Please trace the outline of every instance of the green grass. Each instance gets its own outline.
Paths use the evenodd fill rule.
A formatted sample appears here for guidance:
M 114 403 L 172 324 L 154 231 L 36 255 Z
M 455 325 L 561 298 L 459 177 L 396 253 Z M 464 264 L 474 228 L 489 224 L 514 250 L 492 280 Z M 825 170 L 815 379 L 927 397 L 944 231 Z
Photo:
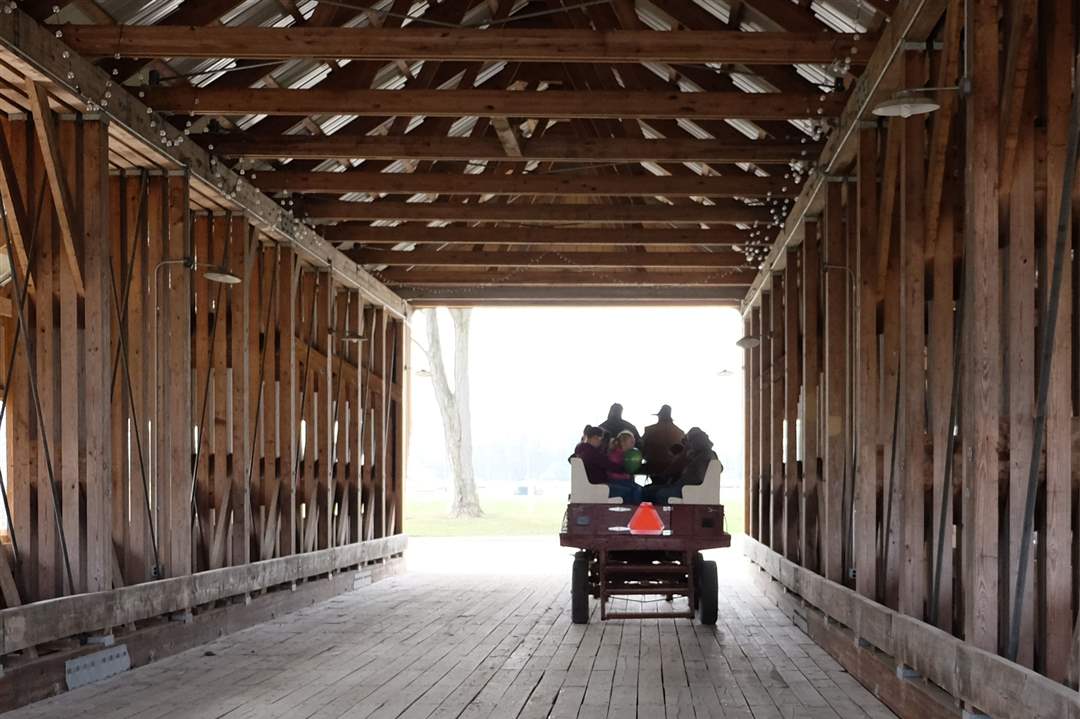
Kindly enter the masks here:
M 412 536 L 503 536 L 550 535 L 558 533 L 567 502 L 562 497 L 544 496 L 538 497 L 481 498 L 481 505 L 485 515 L 480 518 L 452 518 L 448 516 L 448 503 L 442 500 L 422 499 L 407 497 L 405 504 L 405 531 Z M 725 516 L 728 533 L 735 534 L 743 531 L 743 503 L 741 496 L 725 503 Z
M 565 497 L 533 497 L 481 498 L 481 507 L 485 516 L 478 518 L 451 518 L 448 514 L 448 502 L 441 500 L 406 498 L 405 507 L 405 531 L 412 536 L 490 536 L 549 535 L 558 533 L 566 506 Z

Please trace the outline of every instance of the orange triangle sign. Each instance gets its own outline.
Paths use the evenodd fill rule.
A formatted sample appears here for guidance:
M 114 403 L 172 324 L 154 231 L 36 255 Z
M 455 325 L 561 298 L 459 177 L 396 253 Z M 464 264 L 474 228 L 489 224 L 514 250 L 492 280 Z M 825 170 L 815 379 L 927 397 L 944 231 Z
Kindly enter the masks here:
M 664 523 L 658 512 L 651 502 L 642 502 L 632 516 L 628 526 L 631 534 L 638 535 L 661 535 L 664 529 Z

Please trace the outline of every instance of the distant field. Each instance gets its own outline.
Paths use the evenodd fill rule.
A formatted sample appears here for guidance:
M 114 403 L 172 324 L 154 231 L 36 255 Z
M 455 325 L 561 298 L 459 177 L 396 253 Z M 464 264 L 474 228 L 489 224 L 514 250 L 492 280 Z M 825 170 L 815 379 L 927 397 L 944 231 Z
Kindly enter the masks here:
M 476 519 L 464 518 L 452 518 L 448 516 L 448 501 L 441 499 L 405 498 L 405 531 L 412 536 L 502 536 L 558 534 L 566 504 L 565 497 L 542 496 L 538 497 L 515 497 L 481 498 L 481 505 L 485 516 Z
M 538 497 L 504 497 L 481 499 L 484 516 L 477 519 L 452 518 L 448 516 L 448 505 L 446 501 L 423 498 L 407 497 L 405 504 L 405 531 L 412 536 L 501 536 L 546 535 L 558 533 L 566 506 L 564 497 L 542 496 Z M 740 496 L 737 501 L 725 501 L 725 515 L 728 532 L 733 534 L 743 532 L 743 503 Z

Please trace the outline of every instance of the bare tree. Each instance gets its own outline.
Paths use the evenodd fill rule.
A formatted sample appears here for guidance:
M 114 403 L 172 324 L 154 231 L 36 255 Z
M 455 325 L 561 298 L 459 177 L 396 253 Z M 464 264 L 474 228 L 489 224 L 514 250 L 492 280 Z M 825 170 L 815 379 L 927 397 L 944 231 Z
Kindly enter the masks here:
M 437 311 L 433 308 L 428 310 L 426 318 L 428 346 L 425 351 L 430 364 L 432 380 L 442 419 L 446 447 L 450 460 L 453 479 L 453 498 L 450 514 L 455 517 L 479 517 L 483 515 L 477 494 L 472 456 L 471 415 L 469 385 L 469 331 L 471 310 L 467 308 L 449 308 L 454 327 L 454 341 L 453 388 L 451 388 L 443 356 Z

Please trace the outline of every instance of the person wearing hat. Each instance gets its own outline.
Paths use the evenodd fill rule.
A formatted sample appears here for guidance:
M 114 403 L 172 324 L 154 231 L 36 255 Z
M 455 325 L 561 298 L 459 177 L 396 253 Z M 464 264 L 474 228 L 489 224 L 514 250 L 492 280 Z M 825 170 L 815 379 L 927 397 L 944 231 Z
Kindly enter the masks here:
M 598 425 L 606 434 L 607 439 L 617 437 L 622 431 L 629 431 L 633 436 L 635 441 L 635 445 L 640 442 L 640 434 L 636 427 L 631 423 L 622 418 L 623 406 L 617 402 L 611 405 L 607 419 L 602 423 Z
M 666 478 L 670 477 L 673 464 L 682 445 L 685 434 L 673 421 L 671 407 L 665 404 L 656 415 L 657 423 L 647 426 L 642 437 L 642 452 L 644 463 L 650 477 L 657 478 Z

